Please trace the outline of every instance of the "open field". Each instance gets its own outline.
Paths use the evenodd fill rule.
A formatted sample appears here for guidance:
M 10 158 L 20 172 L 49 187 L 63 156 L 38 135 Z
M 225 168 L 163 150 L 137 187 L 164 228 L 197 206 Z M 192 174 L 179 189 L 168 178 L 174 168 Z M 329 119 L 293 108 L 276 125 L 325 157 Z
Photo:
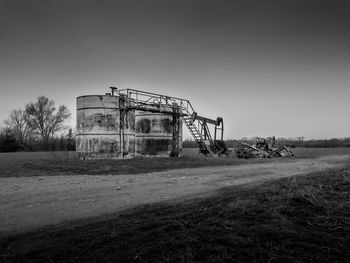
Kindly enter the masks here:
M 245 162 L 234 158 L 219 158 L 221 159 L 206 158 L 197 154 L 198 150 L 190 149 L 183 157 L 177 158 L 138 158 L 122 160 L 79 160 L 76 153 L 62 152 L 4 153 L 0 154 L 1 163 L 0 164 L 0 177 L 22 177 L 41 176 L 64 175 L 77 175 L 82 174 L 99 175 L 114 174 L 112 175 L 125 174 L 135 174 L 183 168 L 190 168 L 208 166 L 234 165 Z M 260 160 L 254 160 L 255 162 Z
M 27 233 L 4 239 L 0 243 L 1 257 L 4 262 L 101 262 L 173 262 L 349 262 L 350 254 L 350 169 L 342 169 L 329 172 L 319 172 L 311 175 L 281 179 L 262 184 L 258 187 L 249 185 L 222 189 L 216 195 L 202 199 L 192 199 L 186 202 L 139 207 L 94 223 L 78 222 L 73 226 L 51 228 L 50 230 Z
M 78 159 L 78 155 L 74 152 L 29 152 L 7 153 L 0 153 L 0 177 L 23 177 L 40 176 L 63 175 L 75 175 L 79 174 L 100 175 L 137 174 L 158 171 L 162 171 L 174 169 L 202 167 L 220 166 L 235 165 L 239 164 L 272 162 L 270 160 L 262 159 L 240 160 L 232 156 L 220 158 L 206 158 L 198 154 L 198 149 L 183 149 L 183 156 L 179 158 L 138 158 L 126 160 L 88 160 L 82 161 Z M 309 158 L 316 158 L 325 155 L 339 155 L 350 154 L 350 147 L 346 148 L 323 148 L 319 149 L 311 148 L 296 148 L 292 151 L 297 155 L 292 159 Z M 274 159 L 273 162 L 283 162 L 288 161 L 288 159 Z
M 205 158 L 197 156 L 195 152 L 187 152 L 183 158 L 163 158 L 108 161 L 80 161 L 75 157 L 67 158 L 67 153 L 22 153 L 1 155 L 0 202 L 0 259 L 4 262 L 99 262 L 102 258 L 107 261 L 118 262 L 281 262 L 349 262 L 350 226 L 350 148 L 338 149 L 293 149 L 299 156 L 295 158 L 240 160 L 233 158 Z

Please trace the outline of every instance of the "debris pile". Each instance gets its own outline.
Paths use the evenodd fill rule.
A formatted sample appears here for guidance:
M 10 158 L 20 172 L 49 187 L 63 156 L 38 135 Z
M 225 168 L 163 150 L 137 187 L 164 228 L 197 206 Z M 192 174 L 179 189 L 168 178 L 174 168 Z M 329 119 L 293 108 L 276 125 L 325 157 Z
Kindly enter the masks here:
M 273 137 L 263 138 L 257 138 L 256 143 L 255 145 L 250 145 L 247 143 L 243 142 L 239 142 L 236 147 L 235 150 L 235 154 L 237 158 L 247 159 L 252 158 L 261 158 L 284 157 L 290 157 L 295 155 L 286 147 L 287 146 L 282 145 L 276 148 L 274 147 L 275 145 L 275 136 L 271 136 Z

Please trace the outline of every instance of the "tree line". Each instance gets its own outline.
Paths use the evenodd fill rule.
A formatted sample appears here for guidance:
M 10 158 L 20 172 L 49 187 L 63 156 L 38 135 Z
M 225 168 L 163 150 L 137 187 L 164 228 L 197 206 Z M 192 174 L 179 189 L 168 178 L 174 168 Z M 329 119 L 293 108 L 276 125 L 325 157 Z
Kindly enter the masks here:
M 315 139 L 305 140 L 304 137 L 300 137 L 296 138 L 276 138 L 276 147 L 283 145 L 293 148 L 299 147 L 312 148 L 325 148 L 346 147 L 350 147 L 350 137 L 344 138 L 320 139 Z M 225 140 L 225 145 L 229 148 L 235 148 L 238 142 L 244 142 L 252 145 L 256 143 L 256 138 L 242 138 L 241 140 L 235 139 Z M 196 148 L 198 147 L 195 141 L 190 139 L 185 139 L 182 144 L 183 148 Z
M 62 105 L 56 108 L 54 101 L 44 96 L 39 96 L 35 102 L 31 102 L 25 105 L 24 109 L 15 109 L 11 111 L 3 126 L 0 130 L 0 152 L 29 151 L 34 151 L 75 150 L 75 140 L 73 132 L 65 124 L 67 120 L 71 117 L 71 114 L 66 106 Z

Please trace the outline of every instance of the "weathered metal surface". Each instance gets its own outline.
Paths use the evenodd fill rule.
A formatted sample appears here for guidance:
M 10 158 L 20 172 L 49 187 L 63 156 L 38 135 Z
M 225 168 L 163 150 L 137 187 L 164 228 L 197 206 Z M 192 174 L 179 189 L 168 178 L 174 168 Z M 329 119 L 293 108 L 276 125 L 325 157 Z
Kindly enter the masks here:
M 290 157 L 295 155 L 288 149 L 288 148 L 283 145 L 282 145 L 277 148 L 273 148 L 275 143 L 275 137 L 273 136 L 274 137 L 262 138 L 257 137 L 256 144 L 254 145 L 250 145 L 246 143 L 242 142 L 239 142 L 235 150 L 236 156 L 236 157 L 241 158 L 247 159 L 252 158 L 260 158 L 283 157 Z
M 182 150 L 182 123 L 180 117 L 174 115 L 159 113 L 154 113 L 146 111 L 141 111 L 137 110 L 135 113 L 135 128 L 136 132 L 135 143 L 135 155 L 140 156 L 156 156 L 160 157 L 179 156 Z
M 76 141 L 77 151 L 82 159 L 102 159 L 106 158 L 110 159 L 131 158 L 136 155 L 141 156 L 179 156 L 182 150 L 182 122 L 176 108 L 172 109 L 167 109 L 174 114 L 155 113 L 144 111 L 136 111 L 132 108 L 134 101 L 122 96 L 100 95 L 91 95 L 89 96 L 82 96 L 77 98 L 77 132 Z
M 92 158 L 96 159 L 109 158 L 122 158 L 133 157 L 135 152 L 135 141 L 134 110 L 123 110 L 123 105 L 120 105 L 120 99 L 118 96 L 98 95 L 91 95 L 89 96 L 82 96 L 77 98 L 77 128 L 76 141 L 77 151 L 81 158 Z

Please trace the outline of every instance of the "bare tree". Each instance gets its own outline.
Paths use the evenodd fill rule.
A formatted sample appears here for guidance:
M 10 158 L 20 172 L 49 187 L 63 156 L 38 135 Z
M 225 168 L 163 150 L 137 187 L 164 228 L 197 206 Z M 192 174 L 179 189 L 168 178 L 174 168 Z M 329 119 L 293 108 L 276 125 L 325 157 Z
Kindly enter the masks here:
M 60 105 L 56 113 L 55 103 L 53 100 L 49 100 L 46 96 L 40 96 L 35 103 L 30 103 L 26 105 L 26 112 L 29 124 L 32 129 L 37 132 L 42 138 L 45 147 L 48 148 L 49 141 L 55 134 L 57 132 L 65 128 L 64 123 L 66 120 L 70 118 L 70 113 L 66 106 Z
M 28 122 L 27 114 L 24 110 L 20 109 L 16 109 L 12 111 L 11 110 L 9 117 L 5 122 L 6 125 L 10 127 L 13 131 L 17 141 L 20 145 L 25 145 L 27 142 L 31 134 L 32 130 Z

